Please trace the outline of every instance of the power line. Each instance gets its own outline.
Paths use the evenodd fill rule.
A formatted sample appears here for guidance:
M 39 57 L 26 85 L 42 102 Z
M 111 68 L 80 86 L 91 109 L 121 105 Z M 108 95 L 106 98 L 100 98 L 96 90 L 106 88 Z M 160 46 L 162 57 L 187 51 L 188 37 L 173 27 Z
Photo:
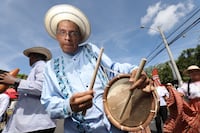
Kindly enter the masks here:
M 200 22 L 200 18 L 197 19 L 185 29 L 180 33 L 171 41 L 169 42 L 169 46 L 170 45 L 181 37 L 184 35 L 182 34 L 184 34 L 190 30 Z M 146 57 L 148 60 L 147 64 L 148 63 L 149 63 L 162 52 L 165 48 L 164 46 L 162 49 L 161 49 L 156 53 L 155 54 L 156 49 L 157 51 L 159 47 L 162 46 L 163 42 L 162 42 Z M 194 13 L 185 21 L 179 26 L 168 36 L 167 35 L 167 39 L 180 29 L 182 27 L 197 14 L 200 10 L 200 8 L 198 8 L 193 11 Z M 149 57 L 154 53 L 155 53 L 151 58 Z M 149 58 L 151 59 L 148 59 Z
M 171 41 L 169 42 L 169 46 L 170 45 L 181 37 L 190 30 L 197 25 L 200 21 L 200 17 L 197 19 L 190 25 L 184 30 L 179 34 Z
M 200 10 L 200 8 L 198 8 L 194 9 L 191 13 L 193 14 L 187 19 L 179 26 L 168 36 L 166 37 L 167 39 L 180 29 L 181 27 L 191 19 L 193 18 L 191 17 L 194 17 Z M 151 54 L 148 54 L 146 58 L 150 57 L 159 47 L 161 47 L 163 42 L 162 42 L 158 45 L 157 46 L 154 50 L 151 50 L 153 51 L 149 53 Z
M 187 32 L 200 22 L 200 18 L 198 18 L 195 22 L 197 21 L 197 23 L 195 23 L 195 25 L 192 24 L 192 25 L 189 26 L 189 27 L 186 28 L 185 30 L 182 31 L 182 32 L 174 38 L 171 42 L 168 43 L 170 46 L 174 42 L 179 39 L 179 38 L 182 37 L 183 34 Z M 147 63 L 150 63 L 156 57 L 165 49 L 165 47 L 162 48 L 162 49 L 161 49 L 152 57 L 148 61 Z M 198 20 L 198 21 L 197 20 Z

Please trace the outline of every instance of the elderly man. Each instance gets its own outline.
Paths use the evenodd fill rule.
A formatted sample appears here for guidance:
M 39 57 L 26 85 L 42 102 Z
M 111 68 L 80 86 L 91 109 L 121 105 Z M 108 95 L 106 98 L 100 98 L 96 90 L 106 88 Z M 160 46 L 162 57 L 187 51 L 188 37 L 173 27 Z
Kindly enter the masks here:
M 53 133 L 55 129 L 55 124 L 54 122 L 49 116 L 46 112 L 40 101 L 40 99 L 42 88 L 42 83 L 44 79 L 43 76 L 43 72 L 46 62 L 46 61 L 50 60 L 52 56 L 50 51 L 47 49 L 43 47 L 34 47 L 24 50 L 23 54 L 29 58 L 29 63 L 32 68 L 31 72 L 28 76 L 27 80 L 15 78 L 15 77 L 8 73 L 0 74 L 0 78 L 1 78 L 0 82 L 12 85 L 15 87 L 19 95 L 18 100 L 18 101 L 15 107 L 14 112 L 10 118 L 9 121 L 6 126 L 2 133 Z
M 84 43 L 88 38 L 90 34 L 90 25 L 86 16 L 78 9 L 70 5 L 62 5 L 57 5 L 53 7 L 46 13 L 45 22 L 46 29 L 50 36 L 57 40 L 63 52 L 60 56 L 48 62 L 44 73 L 45 79 L 43 86 L 43 90 L 41 99 L 42 103 L 52 118 L 58 118 L 65 119 L 64 126 L 65 133 L 78 133 L 76 132 L 84 133 L 88 132 L 105 133 L 115 133 L 124 132 L 112 125 L 106 117 L 103 107 L 103 101 L 102 97 L 104 92 L 104 88 L 109 80 L 114 77 L 116 73 L 132 73 L 130 81 L 134 83 L 133 87 L 144 88 L 150 86 L 146 86 L 149 82 L 146 74 L 142 73 L 137 82 L 133 82 L 137 66 L 125 63 L 121 64 L 113 61 L 104 54 L 103 54 L 92 91 L 89 88 L 93 73 L 95 69 L 97 58 L 101 50 L 93 44 L 89 43 Z M 85 115 L 81 112 L 85 112 L 87 110 Z

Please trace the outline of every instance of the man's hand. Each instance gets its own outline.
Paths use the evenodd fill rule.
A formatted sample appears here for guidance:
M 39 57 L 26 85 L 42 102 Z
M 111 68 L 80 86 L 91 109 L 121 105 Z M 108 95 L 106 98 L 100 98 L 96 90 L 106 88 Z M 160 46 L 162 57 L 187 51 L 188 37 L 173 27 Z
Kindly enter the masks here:
M 0 74 L 0 83 L 5 83 L 6 84 L 13 85 L 15 83 L 16 79 L 15 77 L 8 73 L 2 73 L 4 74 Z
M 92 102 L 94 92 L 92 91 L 94 90 L 90 90 L 88 91 L 77 93 L 73 95 L 72 96 L 70 99 L 70 104 L 72 111 L 77 113 L 78 112 L 84 111 L 87 110 L 87 109 L 92 107 L 93 101 Z
M 137 68 L 136 70 L 133 70 L 131 74 L 131 76 L 129 80 L 129 81 L 133 83 L 133 86 L 132 84 L 131 89 L 136 89 L 134 88 L 143 89 L 147 87 L 148 87 L 148 86 L 150 83 L 150 81 L 145 72 L 143 70 L 142 72 L 137 80 L 135 78 L 137 72 Z

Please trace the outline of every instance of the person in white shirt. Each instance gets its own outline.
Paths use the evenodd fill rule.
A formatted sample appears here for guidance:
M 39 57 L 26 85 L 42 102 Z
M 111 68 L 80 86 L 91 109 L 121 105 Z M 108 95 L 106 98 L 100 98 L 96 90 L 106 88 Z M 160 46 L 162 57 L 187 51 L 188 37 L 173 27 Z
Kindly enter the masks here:
M 9 105 L 9 103 L 10 99 L 8 95 L 4 93 L 1 93 L 0 96 L 0 121 L 2 121 L 2 117 Z
M 47 49 L 43 47 L 34 47 L 24 50 L 24 55 L 28 57 L 30 65 L 32 68 L 29 75 L 27 79 L 19 79 L 14 77 L 8 73 L 0 74 L 0 78 L 1 78 L 0 82 L 12 85 L 16 88 L 19 95 L 17 104 L 16 105 L 14 111 L 2 133 L 54 133 L 55 127 L 56 127 L 55 123 L 50 117 L 45 110 L 40 101 L 41 94 L 42 90 L 42 84 L 44 79 L 43 75 L 43 71 L 46 64 L 46 61 L 50 60 L 52 56 L 50 51 Z
M 170 113 L 169 118 L 166 122 L 163 129 L 167 133 L 174 133 L 178 132 L 185 133 L 185 132 L 190 133 L 199 133 L 200 131 L 200 82 L 200 69 L 199 67 L 195 65 L 190 65 L 183 73 L 189 76 L 189 82 L 187 82 L 183 83 L 181 87 L 177 88 L 177 90 L 173 89 L 168 89 L 170 92 L 170 96 L 167 102 L 169 106 L 168 106 Z
M 188 126 L 192 127 L 187 131 L 191 131 L 189 130 L 193 131 L 191 132 L 198 131 L 199 133 L 200 129 L 200 96 L 200 70 L 199 66 L 195 65 L 192 65 L 188 67 L 184 72 L 185 75 L 189 76 L 189 81 L 184 83 L 183 84 L 182 86 L 177 89 L 178 91 L 178 92 L 182 93 L 182 95 L 186 98 L 189 105 L 192 110 L 195 111 L 195 116 L 187 119 L 195 120 L 194 121 L 192 124 L 192 126 L 190 122 L 188 122 Z M 188 117 L 193 115 L 186 111 L 188 113 Z
M 183 83 L 183 85 L 177 89 L 180 92 L 189 99 L 191 104 L 192 104 L 192 102 L 197 100 L 198 102 L 200 99 L 200 69 L 199 67 L 195 65 L 192 65 L 188 67 L 187 70 L 184 71 L 185 74 L 189 76 L 189 78 L 190 78 L 188 82 Z
M 138 66 L 126 63 L 123 64 L 112 61 L 105 53 L 102 57 L 94 85 L 91 91 L 89 88 L 93 72 L 94 72 L 97 60 L 96 60 L 101 50 L 97 46 L 91 43 L 85 43 L 90 34 L 90 23 L 84 13 L 77 8 L 73 6 L 65 4 L 55 5 L 47 11 L 45 18 L 45 27 L 47 31 L 53 38 L 57 40 L 62 51 L 59 56 L 48 62 L 44 72 L 45 78 L 43 85 L 43 90 L 41 98 L 41 101 L 45 108 L 52 118 L 60 119 L 64 119 L 64 133 L 119 133 L 126 132 L 116 128 L 108 119 L 103 108 L 103 97 L 104 89 L 109 80 L 116 76 L 114 72 L 126 74 L 132 74 L 130 80 L 136 86 L 141 89 L 149 87 L 148 77 L 143 72 L 139 78 L 138 82 L 133 82 Z M 85 114 L 81 113 L 87 110 Z M 107 71 L 102 69 L 107 68 Z
M 155 119 L 157 131 L 157 133 L 162 133 L 162 123 L 163 121 L 163 125 L 167 119 L 168 115 L 168 113 L 167 104 L 165 100 L 168 96 L 169 98 L 169 93 L 165 87 L 166 86 L 158 86 L 157 85 L 156 90 L 160 99 L 160 106 L 156 116 Z

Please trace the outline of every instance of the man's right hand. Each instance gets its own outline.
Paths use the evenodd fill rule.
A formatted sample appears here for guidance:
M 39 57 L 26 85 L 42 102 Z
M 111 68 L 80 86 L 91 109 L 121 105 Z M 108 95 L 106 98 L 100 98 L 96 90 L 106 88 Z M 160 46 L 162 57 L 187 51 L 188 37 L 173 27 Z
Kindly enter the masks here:
M 70 99 L 70 104 L 72 111 L 77 113 L 78 112 L 84 111 L 87 110 L 87 109 L 92 107 L 93 101 L 92 103 L 94 91 L 92 90 L 88 90 L 90 91 L 80 92 L 73 95 L 72 96 Z
M 11 85 L 13 85 L 15 83 L 16 79 L 15 77 L 8 73 L 2 73 L 4 74 L 0 74 L 0 81 L 1 83 L 5 83 Z

